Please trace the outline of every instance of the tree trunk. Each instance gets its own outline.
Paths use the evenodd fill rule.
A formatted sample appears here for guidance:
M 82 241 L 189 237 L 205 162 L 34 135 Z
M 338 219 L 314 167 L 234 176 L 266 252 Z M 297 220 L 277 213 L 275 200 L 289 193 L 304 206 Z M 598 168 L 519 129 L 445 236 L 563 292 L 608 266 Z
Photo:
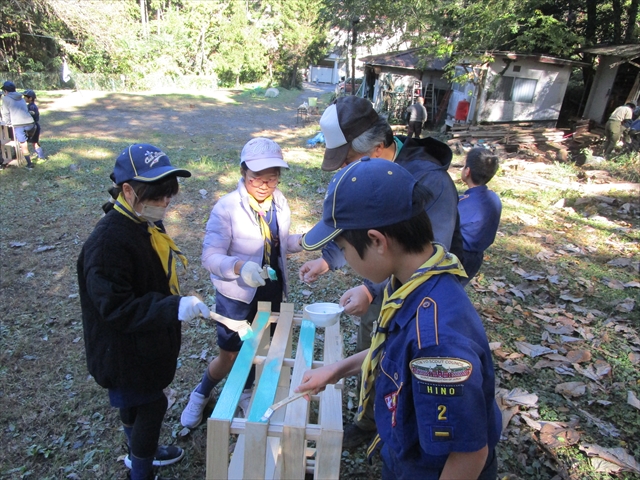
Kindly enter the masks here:
M 628 10 L 628 20 L 627 27 L 625 35 L 625 43 L 632 43 L 634 39 L 635 35 L 635 28 L 638 12 L 639 0 L 632 0 Z
M 587 0 L 586 5 L 586 10 L 587 16 L 585 30 L 585 37 L 587 41 L 592 44 L 596 40 L 597 17 L 597 10 L 598 0 Z
M 621 41 L 622 37 L 622 26 L 620 21 L 622 12 L 621 0 L 612 0 L 612 6 L 613 28 L 613 43 L 618 45 Z
M 140 10 L 142 29 L 142 34 L 143 38 L 147 38 L 148 36 L 147 28 L 148 28 L 147 20 L 146 1 L 147 0 L 140 0 Z

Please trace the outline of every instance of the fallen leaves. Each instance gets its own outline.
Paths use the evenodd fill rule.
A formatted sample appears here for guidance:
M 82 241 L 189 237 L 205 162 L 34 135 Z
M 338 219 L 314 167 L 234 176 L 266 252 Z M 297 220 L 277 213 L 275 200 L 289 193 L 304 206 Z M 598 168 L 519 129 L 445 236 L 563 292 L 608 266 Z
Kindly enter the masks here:
M 515 344 L 518 349 L 524 354 L 532 358 L 546 354 L 551 353 L 557 353 L 557 350 L 553 350 L 547 347 L 540 345 L 535 345 L 525 342 L 516 341 Z
M 613 467 L 599 462 L 592 462 L 592 466 L 598 471 L 607 473 L 623 471 L 629 471 L 635 473 L 640 474 L 640 466 L 637 461 L 622 448 L 604 448 L 597 445 L 586 444 L 578 447 L 590 457 L 595 457 L 608 463 L 613 465 Z
M 580 433 L 579 433 L 566 423 L 558 422 L 547 422 L 540 428 L 540 441 L 549 448 L 565 447 L 576 444 L 580 439 Z
M 635 408 L 640 410 L 640 401 L 636 396 L 633 391 L 628 391 L 627 394 L 627 403 Z
M 556 385 L 555 390 L 556 393 L 569 397 L 578 397 L 584 395 L 586 392 L 586 383 L 578 381 L 574 381 L 572 382 L 567 382 Z

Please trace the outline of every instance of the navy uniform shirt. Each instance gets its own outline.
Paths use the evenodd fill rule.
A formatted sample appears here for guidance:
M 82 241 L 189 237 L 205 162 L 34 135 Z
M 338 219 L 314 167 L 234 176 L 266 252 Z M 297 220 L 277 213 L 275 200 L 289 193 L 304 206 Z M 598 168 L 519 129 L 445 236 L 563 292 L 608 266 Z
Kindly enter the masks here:
M 481 320 L 456 277 L 449 273 L 435 276 L 409 295 L 391 321 L 376 381 L 375 418 L 379 434 L 384 444 L 381 453 L 386 465 L 398 478 L 425 479 L 438 478 L 450 452 L 475 452 L 487 445 L 491 453 L 500 437 L 501 427 L 501 415 L 495 400 L 495 383 L 492 356 Z
M 486 185 L 471 188 L 459 197 L 458 210 L 460 217 L 460 228 L 463 239 L 463 245 L 465 261 L 464 266 L 469 278 L 473 277 L 479 270 L 482 263 L 484 251 L 494 242 L 500 221 L 502 206 L 500 199 L 496 193 L 489 189 Z

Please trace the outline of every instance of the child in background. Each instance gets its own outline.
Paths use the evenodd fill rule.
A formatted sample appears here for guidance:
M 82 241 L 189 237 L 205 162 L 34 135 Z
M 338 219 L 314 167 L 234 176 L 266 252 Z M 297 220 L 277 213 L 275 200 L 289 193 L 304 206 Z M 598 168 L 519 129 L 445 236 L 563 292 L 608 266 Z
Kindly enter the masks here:
M 350 266 L 360 275 L 376 283 L 392 276 L 385 289 L 382 307 L 370 348 L 338 362 L 305 372 L 297 392 L 310 390 L 313 395 L 343 377 L 363 372 L 358 412 L 363 413 L 370 402 L 374 402 L 375 422 L 378 432 L 369 449 L 370 456 L 379 450 L 383 461 L 382 479 L 425 479 L 455 478 L 495 480 L 497 473 L 495 449 L 501 430 L 501 415 L 495 400 L 495 382 L 492 356 L 482 322 L 455 275 L 465 275 L 459 260 L 438 244 L 434 244 L 431 223 L 424 209 L 425 192 L 411 174 L 397 164 L 379 159 L 364 158 L 339 170 L 331 181 L 324 204 L 323 219 L 305 235 L 305 243 L 319 248 L 332 239 L 336 241 Z M 375 396 L 371 392 L 375 381 Z
M 23 95 L 27 104 L 28 110 L 33 118 L 36 127 L 28 135 L 27 142 L 34 144 L 34 149 L 39 160 L 44 160 L 44 153 L 39 143 L 39 139 L 41 128 L 39 124 L 39 110 L 35 102 L 36 98 L 36 93 L 31 89 L 24 91 Z
M 216 313 L 231 319 L 253 321 L 257 312 L 258 301 L 271 302 L 273 312 L 279 312 L 281 303 L 288 290 L 286 254 L 301 251 L 301 235 L 290 235 L 290 210 L 285 197 L 277 187 L 282 168 L 288 168 L 278 144 L 267 138 L 254 138 L 243 147 L 240 158 L 241 177 L 236 190 L 222 197 L 213 208 L 207 225 L 203 245 L 202 264 L 210 273 L 216 292 Z M 238 333 L 218 323 L 217 330 L 219 354 L 208 366 L 181 416 L 182 426 L 196 428 L 202 420 L 204 411 L 214 388 L 231 370 L 242 344 Z M 255 373 L 252 369 L 238 404 L 245 414 L 251 394 Z M 275 272 L 276 279 L 266 273 L 268 266 Z
M 460 217 L 460 227 L 463 238 L 463 244 L 465 263 L 465 269 L 469 278 L 460 278 L 464 287 L 478 272 L 482 264 L 484 252 L 494 241 L 499 225 L 501 215 L 502 205 L 498 195 L 485 185 L 494 177 L 499 165 L 498 156 L 483 148 L 474 148 L 469 151 L 465 161 L 465 165 L 461 171 L 461 179 L 469 187 L 467 191 L 459 197 L 458 209 Z

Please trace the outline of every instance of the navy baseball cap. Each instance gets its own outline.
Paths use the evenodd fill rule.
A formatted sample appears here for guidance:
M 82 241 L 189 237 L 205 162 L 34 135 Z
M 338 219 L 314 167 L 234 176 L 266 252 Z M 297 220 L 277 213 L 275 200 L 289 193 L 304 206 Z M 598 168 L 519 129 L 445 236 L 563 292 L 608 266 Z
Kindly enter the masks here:
M 2 86 L 2 90 L 4 90 L 8 92 L 15 92 L 16 90 L 15 84 L 13 82 L 9 81 L 5 81 Z
M 190 178 L 191 174 L 188 170 L 177 168 L 171 165 L 170 160 L 166 154 L 157 147 L 149 144 L 134 144 L 123 150 L 117 158 L 111 178 L 118 186 L 124 182 L 132 180 L 148 183 L 152 183 L 160 180 L 168 176 L 173 175 Z
M 23 96 L 28 97 L 35 99 L 36 99 L 36 95 L 34 91 L 30 89 L 28 89 L 23 92 Z
M 334 171 L 340 168 L 346 162 L 351 142 L 370 128 L 378 121 L 379 116 L 368 99 L 355 96 L 339 97 L 333 104 L 327 107 L 320 120 L 320 126 L 325 139 L 326 148 L 321 168 L 325 171 Z
M 306 250 L 317 250 L 338 236 L 344 230 L 351 230 L 375 228 L 391 225 L 410 219 L 424 209 L 422 205 L 413 203 L 413 191 L 417 181 L 406 169 L 388 160 L 365 157 L 360 160 L 350 164 L 335 174 L 330 183 L 323 207 L 323 219 L 303 236 L 302 247 Z

